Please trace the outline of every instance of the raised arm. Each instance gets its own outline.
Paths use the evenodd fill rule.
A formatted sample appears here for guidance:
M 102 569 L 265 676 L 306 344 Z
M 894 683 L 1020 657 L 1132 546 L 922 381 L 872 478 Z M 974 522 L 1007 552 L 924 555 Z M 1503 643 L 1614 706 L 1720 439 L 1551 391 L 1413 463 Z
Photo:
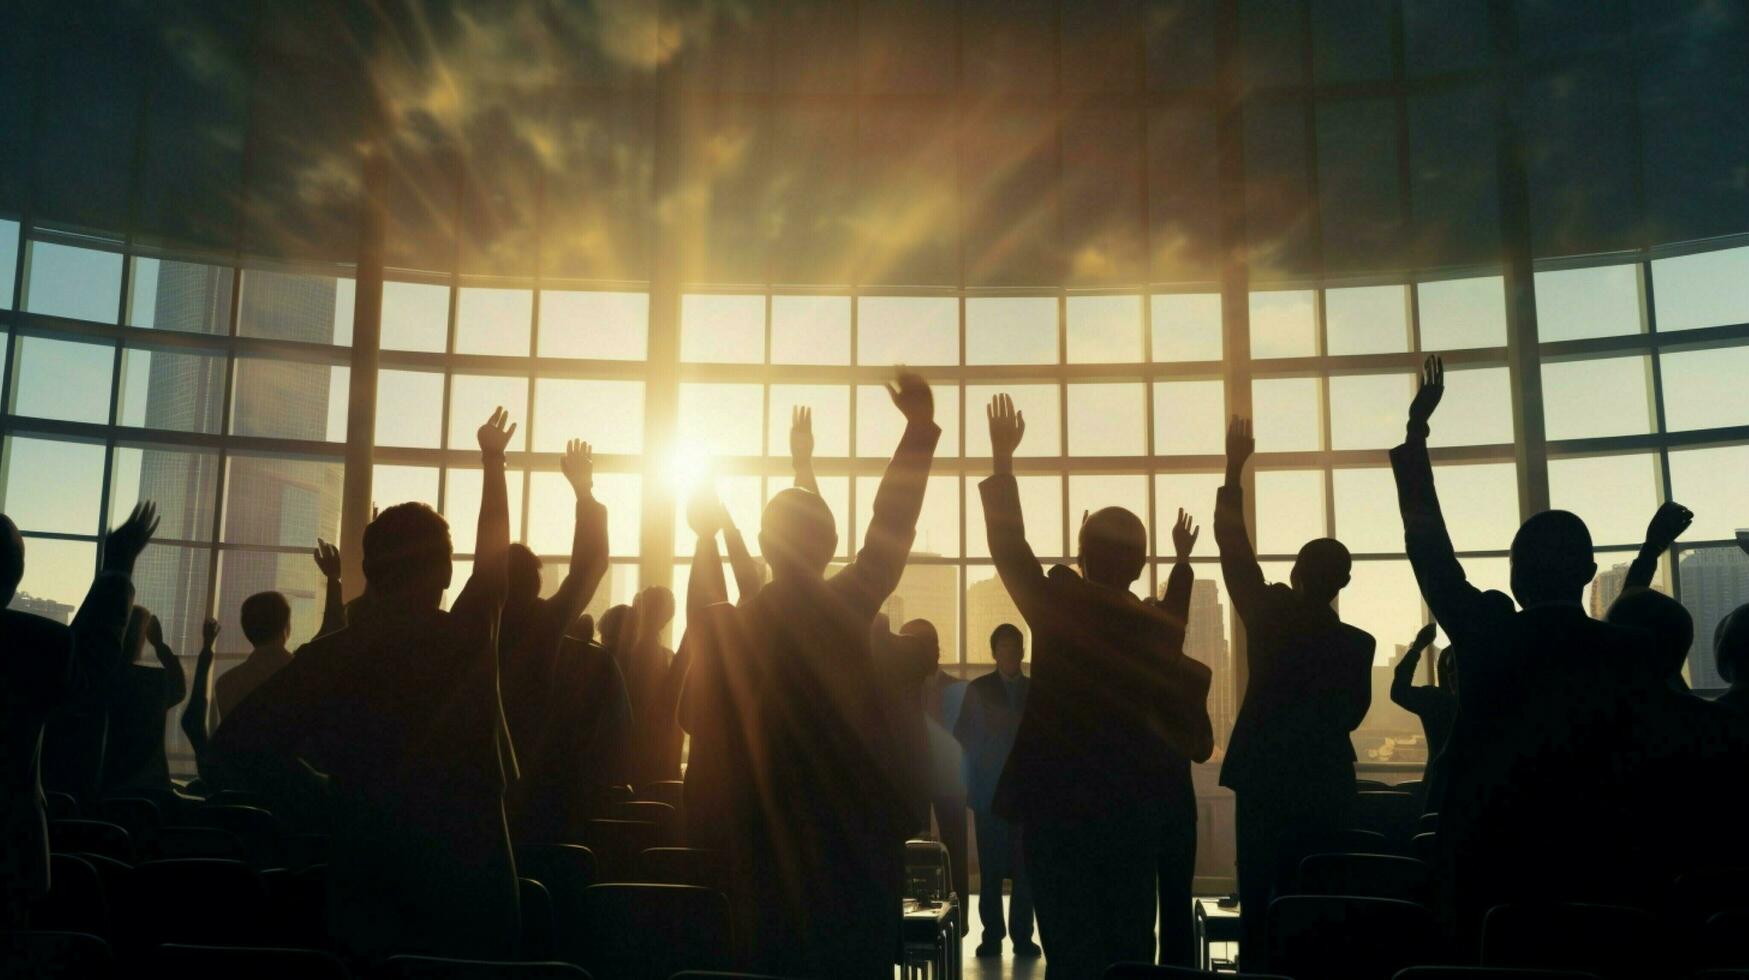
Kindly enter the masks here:
M 1176 651 L 1182 651 L 1187 624 L 1194 574 L 1189 559 L 1200 533 L 1200 528 L 1194 525 L 1193 519 L 1180 507 L 1172 532 L 1175 554 L 1175 560 L 1158 606 L 1166 614 L 1171 632 L 1167 639 L 1169 647 Z
M 1224 580 L 1235 609 L 1242 621 L 1255 613 L 1261 604 L 1266 584 L 1244 522 L 1242 477 L 1245 464 L 1256 448 L 1251 420 L 1234 416 L 1230 423 L 1226 439 L 1226 472 L 1224 484 L 1218 489 L 1214 526 L 1214 532 Z
M 687 510 L 688 525 L 697 538 L 685 601 L 689 622 L 709 604 L 728 601 L 721 556 L 716 543 L 716 535 L 724 512 L 714 493 L 702 489 L 688 501 Z
M 180 726 L 194 752 L 198 769 L 206 752 L 210 729 L 212 694 L 212 670 L 216 637 L 219 633 L 219 624 L 215 619 L 207 618 L 202 625 L 202 646 L 198 654 L 189 698 L 180 720 Z
M 476 432 L 482 463 L 482 491 L 473 572 L 453 608 L 458 611 L 484 605 L 494 610 L 501 608 L 507 590 L 509 526 L 505 468 L 505 450 L 516 430 L 516 423 L 509 422 L 507 414 L 500 406 Z
M 986 409 L 992 451 L 993 475 L 979 484 L 990 553 L 1005 588 L 1025 619 L 1038 630 L 1050 612 L 1046 596 L 1048 581 L 1035 554 L 1026 540 L 1023 513 L 1013 469 L 1013 456 L 1024 435 L 1025 427 L 1024 414 L 1015 410 L 1010 395 L 997 394 Z
M 163 690 L 164 704 L 166 711 L 182 702 L 186 694 L 186 673 L 178 657 L 165 641 L 160 620 L 156 615 L 149 615 L 146 626 L 147 641 L 152 646 L 155 656 L 163 670 Z
M 1414 676 L 1422 653 L 1431 644 L 1437 633 L 1437 623 L 1429 623 L 1423 626 L 1404 655 L 1395 666 L 1390 695 L 1392 702 L 1413 712 L 1414 692 Z
M 1672 500 L 1660 506 L 1649 523 L 1644 541 L 1629 569 L 1622 590 L 1623 594 L 1651 587 L 1661 557 L 1693 522 L 1693 512 Z
M 901 370 L 888 391 L 895 406 L 907 419 L 907 427 L 879 485 L 872 504 L 870 522 L 861 551 L 842 575 L 851 575 L 870 613 L 896 588 L 909 554 L 926 489 L 934 452 L 942 431 L 935 423 L 932 391 L 920 376 Z
M 313 557 L 324 578 L 324 601 L 323 614 L 316 636 L 326 635 L 346 626 L 345 606 L 342 589 L 342 562 L 338 548 L 333 544 L 318 538 Z
M 758 562 L 753 559 L 740 532 L 724 508 L 720 516 L 726 553 L 737 585 L 738 601 L 744 602 L 756 594 L 763 586 L 763 575 Z
M 129 517 L 104 537 L 102 567 L 77 612 L 71 626 L 72 655 L 69 659 L 64 692 L 68 698 L 84 696 L 100 688 L 124 662 L 122 650 L 123 637 L 134 599 L 134 589 L 131 579 L 136 561 L 155 533 L 159 520 L 154 503 L 144 502 L 135 506 Z
M 560 462 L 560 468 L 573 489 L 576 502 L 573 543 L 568 571 L 549 603 L 559 622 L 569 624 L 591 599 L 608 570 L 607 509 L 592 496 L 593 461 L 590 444 L 577 440 L 570 440 Z
M 811 425 L 811 407 L 798 406 L 792 409 L 792 426 L 790 432 L 790 453 L 795 478 L 794 485 L 818 494 L 819 490 L 813 467 L 813 457 L 815 441 Z

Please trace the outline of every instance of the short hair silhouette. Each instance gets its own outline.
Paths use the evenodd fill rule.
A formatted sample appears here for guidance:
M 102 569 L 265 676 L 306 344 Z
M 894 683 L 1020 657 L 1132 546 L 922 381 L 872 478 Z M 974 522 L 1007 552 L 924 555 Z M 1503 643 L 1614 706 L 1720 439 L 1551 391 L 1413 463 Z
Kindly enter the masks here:
M 940 645 L 939 634 L 934 624 L 930 620 L 918 618 L 908 621 L 899 630 L 900 635 L 912 637 L 921 643 L 927 643 L 933 646 L 939 657 Z
M 618 645 L 623 628 L 632 608 L 625 604 L 617 604 L 605 611 L 597 623 L 601 644 L 610 649 L 614 648 Z
M 991 649 L 995 650 L 1000 642 L 1006 638 L 1024 647 L 1024 635 L 1018 627 L 1011 623 L 1005 622 L 997 626 L 992 632 L 989 639 Z
M 1447 691 L 1456 691 L 1458 680 L 1457 656 L 1455 646 L 1449 645 L 1439 652 L 1435 662 L 1435 685 Z
M 1299 551 L 1290 573 L 1290 583 L 1320 602 L 1329 602 L 1350 582 L 1352 560 L 1349 550 L 1337 539 L 1325 537 L 1308 541 Z
M 508 580 L 507 593 L 508 605 L 520 605 L 537 599 L 540 594 L 543 562 L 530 548 L 520 543 L 511 543 L 508 553 Z
M 1692 614 L 1677 600 L 1651 589 L 1638 589 L 1620 596 L 1611 604 L 1605 616 L 1607 623 L 1639 629 L 1651 634 L 1650 653 L 1657 658 L 1659 677 L 1664 678 L 1679 676 L 1694 638 L 1694 624 Z
M 272 642 L 283 642 L 288 634 L 291 616 L 291 609 L 284 595 L 276 591 L 264 591 L 248 596 L 242 604 L 240 611 L 241 627 L 246 638 L 254 646 L 259 646 Z
M 22 579 L 25 561 L 25 548 L 23 539 L 15 523 L 7 516 L 0 514 L 0 607 L 10 604 Z
M 1513 539 L 1510 555 L 1512 592 L 1521 606 L 1552 600 L 1577 600 L 1596 573 L 1591 535 L 1583 520 L 1567 510 L 1547 510 L 1532 516 L 1523 523 Z
M 837 528 L 831 510 L 817 493 L 801 487 L 787 487 L 778 492 L 767 504 L 762 514 L 759 538 L 763 553 L 771 563 L 774 575 L 821 575 L 838 550 Z
M 1714 642 L 1715 666 L 1722 679 L 1729 684 L 1735 684 L 1740 670 L 1749 659 L 1749 603 L 1739 606 L 1721 620 L 1715 629 Z
M 585 643 L 589 643 L 595 640 L 596 625 L 594 616 L 586 612 L 579 615 L 566 632 L 566 636 L 579 640 Z
M 1078 563 L 1084 576 L 1090 581 L 1105 585 L 1126 588 L 1138 578 L 1146 563 L 1147 531 L 1141 519 L 1125 508 L 1112 506 L 1095 511 L 1082 522 L 1078 537 Z
M 673 620 L 676 610 L 674 592 L 665 586 L 651 586 L 642 592 L 642 601 L 646 610 L 644 614 L 650 627 L 659 630 Z
M 441 515 L 424 503 L 406 502 L 384 509 L 366 527 L 363 537 L 363 570 L 368 588 L 391 593 L 415 590 L 435 591 L 438 595 L 451 584 L 453 548 L 448 524 Z

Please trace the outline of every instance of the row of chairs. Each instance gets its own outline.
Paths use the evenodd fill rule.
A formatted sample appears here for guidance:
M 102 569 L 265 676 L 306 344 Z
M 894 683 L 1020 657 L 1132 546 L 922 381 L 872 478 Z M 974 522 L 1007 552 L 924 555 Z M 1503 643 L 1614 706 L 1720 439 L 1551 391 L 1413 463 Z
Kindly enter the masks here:
M 1532 968 L 1436 965 L 1408 967 L 1397 972 L 1391 980 L 1602 980 L 1596 974 L 1566 970 L 1548 970 Z M 1291 980 L 1278 974 L 1235 973 L 1219 973 L 1193 969 L 1137 963 L 1114 964 L 1104 973 L 1105 980 Z M 1749 970 L 1720 969 L 1700 971 L 1690 975 L 1691 980 L 1749 980 Z

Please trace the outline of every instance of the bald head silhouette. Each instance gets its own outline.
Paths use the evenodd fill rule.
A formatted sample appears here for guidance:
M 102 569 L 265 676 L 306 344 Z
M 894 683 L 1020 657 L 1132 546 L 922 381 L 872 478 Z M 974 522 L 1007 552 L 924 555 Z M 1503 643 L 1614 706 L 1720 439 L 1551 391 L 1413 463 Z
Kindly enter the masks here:
M 1318 538 L 1307 542 L 1300 550 L 1290 573 L 1290 585 L 1297 592 L 1320 604 L 1329 604 L 1350 581 L 1352 562 L 1349 550 L 1335 538 Z
M 1147 536 L 1145 526 L 1136 515 L 1122 507 L 1105 507 L 1084 518 L 1079 533 L 1077 562 L 1083 574 L 1090 582 L 1126 590 L 1140 575 L 1146 560 Z
M 1549 602 L 1578 602 L 1596 573 L 1591 535 L 1583 520 L 1573 513 L 1562 510 L 1550 510 L 1534 515 L 1523 523 L 1513 540 L 1510 555 L 1512 592 L 1522 607 Z
M 774 579 L 797 577 L 820 577 L 837 551 L 838 543 L 836 525 L 830 509 L 818 494 L 804 488 L 788 487 L 776 494 L 763 510 L 759 539 L 763 553 L 770 563 Z
M 0 608 L 10 604 L 22 579 L 25 561 L 24 541 L 15 523 L 5 515 L 0 514 Z

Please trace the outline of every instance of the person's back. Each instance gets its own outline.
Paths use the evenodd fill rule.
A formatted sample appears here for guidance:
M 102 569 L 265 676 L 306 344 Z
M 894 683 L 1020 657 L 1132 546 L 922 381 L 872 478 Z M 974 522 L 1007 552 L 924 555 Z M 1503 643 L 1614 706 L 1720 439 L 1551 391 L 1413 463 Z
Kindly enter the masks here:
M 103 797 L 140 796 L 159 799 L 172 792 L 165 738 L 166 715 L 186 697 L 185 680 L 179 660 L 164 642 L 157 618 L 144 609 L 134 607 L 125 644 L 137 660 L 139 649 L 150 643 L 160 663 L 156 668 L 136 662 L 127 664 L 112 678 L 107 694 L 107 735 L 100 786 Z
M 287 649 L 290 635 L 291 611 L 288 601 L 278 592 L 269 591 L 254 594 L 245 599 L 239 611 L 240 625 L 252 649 L 245 659 L 217 677 L 214 683 L 214 701 L 221 719 L 233 712 L 246 697 L 290 662 L 292 656 Z
M 543 710 L 536 728 L 524 723 L 523 734 L 515 735 L 522 778 L 514 788 L 507 806 L 511 814 L 513 838 L 519 842 L 564 842 L 581 840 L 589 819 L 598 815 L 612 785 L 625 785 L 630 777 L 631 712 L 624 681 L 611 655 L 599 644 L 568 637 L 563 640 L 549 676 Z

